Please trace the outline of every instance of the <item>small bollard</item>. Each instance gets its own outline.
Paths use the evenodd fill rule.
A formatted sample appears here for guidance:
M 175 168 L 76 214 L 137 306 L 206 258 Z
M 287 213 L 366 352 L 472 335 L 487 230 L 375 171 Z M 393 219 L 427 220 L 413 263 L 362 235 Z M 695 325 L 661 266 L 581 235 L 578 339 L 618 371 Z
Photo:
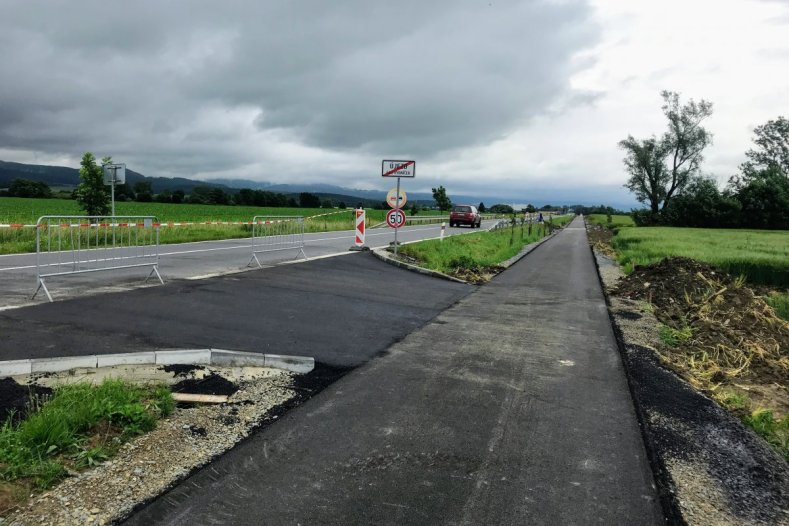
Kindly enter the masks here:
M 441 226 L 440 237 L 440 241 L 443 241 L 445 233 L 446 223 L 444 222 L 442 222 Z

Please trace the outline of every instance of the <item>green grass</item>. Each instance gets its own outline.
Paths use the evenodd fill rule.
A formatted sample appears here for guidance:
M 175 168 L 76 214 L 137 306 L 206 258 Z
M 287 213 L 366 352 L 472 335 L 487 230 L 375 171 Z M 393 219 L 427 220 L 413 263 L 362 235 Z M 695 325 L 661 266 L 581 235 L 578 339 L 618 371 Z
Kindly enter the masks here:
M 709 263 L 735 276 L 744 275 L 749 282 L 784 288 L 789 287 L 789 231 L 681 228 L 671 227 L 638 227 L 620 229 L 611 244 L 617 253 L 617 259 L 626 271 L 632 269 L 634 265 L 643 265 L 656 262 L 668 256 L 682 256 Z
M 524 245 L 544 237 L 544 226 L 534 224 L 531 237 L 528 233 L 528 224 L 522 230 L 520 225 L 513 230 L 508 228 L 492 232 L 483 232 L 449 237 L 442 240 L 431 240 L 405 245 L 400 248 L 399 252 L 404 255 L 415 258 L 420 266 L 445 273 L 452 273 L 460 269 L 470 271 L 479 271 L 487 267 L 495 266 L 517 254 Z
M 110 379 L 97 386 L 81 383 L 58 387 L 50 400 L 34 402 L 37 406 L 27 418 L 15 425 L 10 418 L 0 429 L 0 479 L 7 481 L 27 480 L 40 489 L 46 489 L 63 477 L 68 469 L 79 469 L 110 457 L 124 441 L 153 429 L 158 419 L 172 411 L 174 404 L 169 390 L 163 386 L 136 386 L 120 380 Z
M 631 227 L 635 225 L 632 219 L 629 215 L 612 215 L 610 224 L 608 221 L 608 217 L 604 214 L 594 214 L 587 216 L 587 217 L 590 222 L 612 228 Z
M 785 460 L 789 461 L 789 415 L 786 415 L 782 418 L 776 418 L 771 411 L 763 409 L 759 409 L 744 417 L 743 422 L 766 440 Z
M 666 325 L 660 325 L 659 330 L 659 336 L 662 342 L 666 345 L 673 348 L 677 347 L 681 344 L 687 342 L 692 336 L 692 329 L 686 325 L 679 329 L 675 329 Z
M 776 292 L 769 295 L 766 299 L 767 303 L 772 307 L 777 315 L 783 319 L 789 321 L 789 292 L 780 293 Z

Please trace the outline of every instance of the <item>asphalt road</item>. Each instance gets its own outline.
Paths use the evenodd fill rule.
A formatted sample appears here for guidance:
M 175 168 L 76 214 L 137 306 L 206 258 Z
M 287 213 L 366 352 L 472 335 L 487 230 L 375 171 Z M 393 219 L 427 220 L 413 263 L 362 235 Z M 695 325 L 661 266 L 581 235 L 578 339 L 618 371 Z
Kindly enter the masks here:
M 251 256 L 251 243 L 249 239 L 232 239 L 228 240 L 187 243 L 160 246 L 160 272 L 165 281 L 183 279 L 196 279 L 246 270 Z M 99 293 L 127 290 L 144 286 L 143 282 L 150 270 L 146 268 L 139 268 L 48 278 L 47 282 L 54 299 L 58 300 Z M 0 255 L 0 310 L 41 303 L 48 300 L 42 291 L 33 302 L 30 298 L 36 287 L 36 255 L 32 254 Z M 305 234 L 305 255 L 310 259 L 347 253 L 354 240 L 354 231 L 331 232 Z M 441 224 L 406 227 L 400 230 L 397 241 L 406 242 L 439 237 Z M 394 238 L 393 230 L 388 228 L 367 229 L 366 242 L 370 248 L 387 247 Z M 297 261 L 297 250 L 257 255 L 263 265 L 273 265 L 288 261 Z M 447 226 L 446 235 L 470 233 L 473 229 Z M 483 222 L 483 227 L 488 228 L 496 224 L 495 219 Z M 147 286 L 158 286 L 158 281 L 153 277 Z
M 366 363 L 191 477 L 129 519 L 127 525 L 290 524 L 563 524 L 648 525 L 663 522 L 627 384 L 583 226 L 576 222 L 485 286 L 477 289 L 418 330 L 412 331 L 383 355 Z M 375 321 L 355 324 L 360 334 L 378 334 L 392 321 L 382 311 Z M 349 344 L 355 352 L 367 353 L 364 340 Z M 373 260 L 356 257 L 336 259 L 373 265 Z M 320 317 L 311 323 L 329 328 Z M 398 276 L 394 268 L 381 274 Z M 393 288 L 382 296 L 388 301 Z
M 353 367 L 365 362 L 411 332 L 473 290 L 472 286 L 432 278 L 397 268 L 377 260 L 371 253 L 351 253 L 347 256 L 322 259 L 200 280 L 175 280 L 159 286 L 76 298 L 0 312 L 0 360 L 181 348 L 220 348 L 265 353 L 310 356 L 323 363 L 339 367 Z

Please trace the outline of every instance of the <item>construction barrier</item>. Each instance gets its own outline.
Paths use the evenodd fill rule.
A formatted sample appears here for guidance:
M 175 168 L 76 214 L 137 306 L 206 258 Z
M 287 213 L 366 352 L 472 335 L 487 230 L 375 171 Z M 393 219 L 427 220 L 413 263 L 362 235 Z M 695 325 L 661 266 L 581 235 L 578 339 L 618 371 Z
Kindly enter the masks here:
M 305 258 L 304 245 L 304 216 L 255 216 L 252 222 L 252 254 L 247 266 L 251 265 L 254 260 L 260 268 L 262 266 L 258 258 L 258 254 L 290 250 L 298 250 L 298 254 Z
M 155 216 L 41 216 L 36 223 L 36 254 L 37 286 L 32 298 L 42 289 L 51 303 L 53 301 L 45 280 L 53 277 L 140 267 L 151 267 L 145 281 L 154 275 L 164 284 L 158 270 L 159 258 L 159 224 Z

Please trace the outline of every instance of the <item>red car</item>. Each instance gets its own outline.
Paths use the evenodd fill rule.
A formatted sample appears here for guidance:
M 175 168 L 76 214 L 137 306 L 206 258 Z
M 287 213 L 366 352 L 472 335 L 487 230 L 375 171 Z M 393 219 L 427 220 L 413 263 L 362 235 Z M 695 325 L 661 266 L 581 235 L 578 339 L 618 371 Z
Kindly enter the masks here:
M 481 227 L 481 217 L 476 207 L 471 205 L 454 205 L 450 214 L 450 227 L 466 224 L 473 228 L 476 227 Z

